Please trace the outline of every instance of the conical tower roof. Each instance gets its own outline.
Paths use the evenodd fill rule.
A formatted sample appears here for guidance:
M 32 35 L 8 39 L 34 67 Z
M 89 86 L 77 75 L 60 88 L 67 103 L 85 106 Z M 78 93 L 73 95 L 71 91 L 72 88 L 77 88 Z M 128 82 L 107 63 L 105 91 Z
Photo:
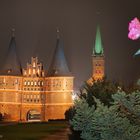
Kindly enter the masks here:
M 52 62 L 49 68 L 48 74 L 47 75 L 48 77 L 61 76 L 71 76 L 71 74 L 68 68 L 64 53 L 63 48 L 63 44 L 62 40 L 60 40 L 59 36 L 57 39 L 56 46 L 53 56 Z
M 96 37 L 95 41 L 95 45 L 93 49 L 93 55 L 103 55 L 103 49 L 101 37 L 100 28 L 101 27 L 97 26 Z
M 16 47 L 16 42 L 15 40 L 14 29 L 12 35 L 11 40 L 9 45 L 8 52 L 6 57 L 6 61 L 4 63 L 4 65 L 3 65 L 1 74 L 4 75 L 21 75 L 22 71 L 21 73 L 21 65 L 17 54 Z

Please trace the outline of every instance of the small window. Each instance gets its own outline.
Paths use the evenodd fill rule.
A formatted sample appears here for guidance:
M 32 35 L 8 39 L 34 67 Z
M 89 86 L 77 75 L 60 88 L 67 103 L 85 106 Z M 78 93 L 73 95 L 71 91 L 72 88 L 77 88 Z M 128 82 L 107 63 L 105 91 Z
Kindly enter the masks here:
M 36 80 L 34 83 L 35 87 L 37 84 Z
M 27 95 L 27 99 L 29 99 L 29 95 Z
M 41 98 L 44 99 L 44 95 L 42 93 Z
M 25 87 L 27 84 L 27 82 L 25 80 L 24 83 Z
M 33 64 L 34 69 L 36 65 L 34 61 Z
M 42 80 L 41 83 L 42 87 L 44 84 Z
M 40 95 L 37 95 L 38 100 L 40 97 Z
M 38 86 L 40 86 L 40 81 L 38 81 Z
M 30 81 L 28 81 L 28 87 L 30 85 Z
M 34 95 L 34 98 L 36 98 L 36 95 Z
M 68 83 L 66 82 L 65 86 L 66 84 L 66 88 Z
M 31 82 L 31 86 L 35 85 L 34 84 L 32 80 Z

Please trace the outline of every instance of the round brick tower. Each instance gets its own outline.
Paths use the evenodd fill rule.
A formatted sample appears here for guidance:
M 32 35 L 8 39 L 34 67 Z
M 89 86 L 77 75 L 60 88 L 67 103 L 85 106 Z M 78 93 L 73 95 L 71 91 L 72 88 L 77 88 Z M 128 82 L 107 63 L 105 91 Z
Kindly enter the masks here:
M 57 37 L 57 41 L 56 46 L 53 57 L 52 62 L 49 69 L 46 80 L 46 87 L 47 91 L 46 96 L 46 105 L 47 103 L 46 110 L 46 117 L 49 119 L 64 119 L 65 117 L 65 113 L 73 104 L 72 98 L 73 88 L 73 80 L 74 78 L 71 74 L 68 68 L 66 60 L 64 54 L 63 48 L 63 44 L 62 39 L 61 41 L 58 35 Z

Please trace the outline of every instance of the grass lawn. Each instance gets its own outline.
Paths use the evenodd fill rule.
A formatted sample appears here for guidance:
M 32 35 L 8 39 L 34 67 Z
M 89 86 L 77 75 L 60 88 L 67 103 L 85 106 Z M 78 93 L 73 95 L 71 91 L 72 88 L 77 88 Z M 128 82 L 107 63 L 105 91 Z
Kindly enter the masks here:
M 0 127 L 0 136 L 3 135 L 3 138 L 0 137 L 0 140 L 40 140 L 50 134 L 54 133 L 59 130 L 64 128 L 67 127 L 67 122 L 65 121 L 49 121 L 51 122 L 41 123 L 42 122 L 34 123 L 22 123 L 13 125 L 1 126 Z

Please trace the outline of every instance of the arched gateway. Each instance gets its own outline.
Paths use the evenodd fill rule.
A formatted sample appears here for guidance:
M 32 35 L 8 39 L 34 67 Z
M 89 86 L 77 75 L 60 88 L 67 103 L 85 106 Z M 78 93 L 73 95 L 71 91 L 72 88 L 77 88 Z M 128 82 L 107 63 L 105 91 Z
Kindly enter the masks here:
M 34 121 L 41 121 L 41 115 L 39 111 L 35 110 L 29 110 L 27 113 L 27 121 L 31 122 Z

